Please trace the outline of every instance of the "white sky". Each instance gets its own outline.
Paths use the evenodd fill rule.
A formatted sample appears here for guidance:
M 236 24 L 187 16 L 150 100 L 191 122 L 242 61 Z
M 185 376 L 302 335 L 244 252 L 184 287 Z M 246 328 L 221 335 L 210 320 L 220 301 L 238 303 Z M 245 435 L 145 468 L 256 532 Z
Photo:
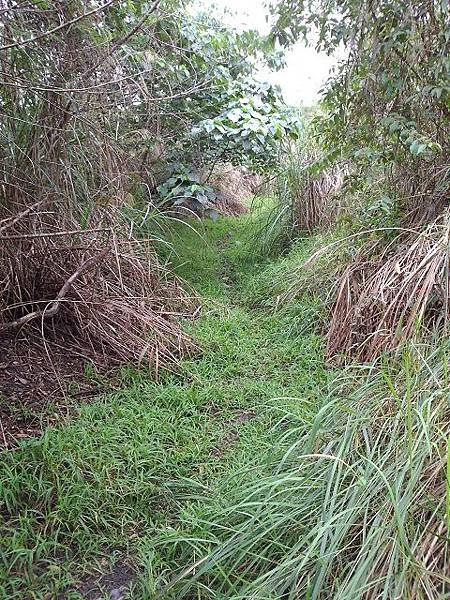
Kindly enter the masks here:
M 299 41 L 286 55 L 287 66 L 279 72 L 262 71 L 259 77 L 280 85 L 286 102 L 293 105 L 301 105 L 310 106 L 318 101 L 320 89 L 328 77 L 331 67 L 336 63 L 335 59 L 324 54 L 318 53 L 311 47 L 307 47 Z M 217 7 L 232 10 L 237 15 L 225 17 L 225 20 L 239 29 L 257 29 L 262 33 L 268 33 L 269 25 L 266 20 L 267 10 L 264 6 L 264 0 L 203 0 L 201 5 L 206 6 L 213 4 Z

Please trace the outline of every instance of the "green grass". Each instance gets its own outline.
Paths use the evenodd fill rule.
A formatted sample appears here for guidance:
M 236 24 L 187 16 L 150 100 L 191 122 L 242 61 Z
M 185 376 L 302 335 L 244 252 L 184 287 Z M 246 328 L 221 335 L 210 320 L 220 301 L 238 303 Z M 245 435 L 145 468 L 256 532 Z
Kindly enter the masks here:
M 450 598 L 448 528 L 450 487 L 448 406 L 450 350 L 447 341 L 405 346 L 397 357 L 382 357 L 376 364 L 336 369 L 324 362 L 321 331 L 331 261 L 323 258 L 307 273 L 300 265 L 322 244 L 334 239 L 338 233 L 297 241 L 284 257 L 269 260 L 252 241 L 256 225 L 253 216 L 199 223 L 197 232 L 183 224 L 173 228 L 171 246 L 162 246 L 161 255 L 205 300 L 199 319 L 185 324 L 203 350 L 182 363 L 179 374 L 165 373 L 157 383 L 144 372 L 123 368 L 120 389 L 81 407 L 78 417 L 1 457 L 1 485 L 0 598 L 81 598 L 82 586 L 126 561 L 137 573 L 131 596 L 136 599 L 259 600 L 401 598 L 410 600 Z
M 441 599 L 450 597 L 450 580 L 448 569 L 450 550 L 447 525 L 446 494 L 448 487 L 448 402 L 450 383 L 448 375 L 449 345 L 443 341 L 437 349 L 413 346 L 404 349 L 399 361 L 383 361 L 376 370 L 371 366 L 348 370 L 336 379 L 321 409 L 306 411 L 301 417 L 287 410 L 277 428 L 285 430 L 285 435 L 259 459 L 258 473 L 243 472 L 238 480 L 222 480 L 214 496 L 207 494 L 179 517 L 182 521 L 171 535 L 163 531 L 153 547 L 169 549 L 173 571 L 180 576 L 170 579 L 161 596 L 175 600 L 183 598 L 260 599 L 269 600 L 305 598 L 355 600 L 365 598 Z
M 300 266 L 319 246 L 336 237 L 337 232 L 297 241 L 284 257 L 269 260 L 254 242 L 254 216 L 197 223 L 197 232 L 183 224 L 173 228 L 171 246 L 162 246 L 161 255 L 204 299 L 199 319 L 185 324 L 203 350 L 182 363 L 180 373 L 164 373 L 157 383 L 144 371 L 122 368 L 118 390 L 83 406 L 75 418 L 1 457 L 0 598 L 80 598 L 88 580 L 94 582 L 119 565 L 128 564 L 137 572 L 130 597 L 137 599 L 253 600 L 403 598 L 413 600 L 450 598 L 448 528 L 450 487 L 448 406 L 450 348 L 445 340 L 405 346 L 397 357 L 383 357 L 375 364 L 334 368 L 324 362 L 324 340 L 319 333 L 326 317 L 324 302 L 331 263 L 323 258 L 308 272 Z
M 279 313 L 255 299 L 264 280 L 270 288 L 271 271 L 278 269 L 278 277 L 282 280 L 282 268 L 260 255 L 248 242 L 251 217 L 204 222 L 197 233 L 184 225 L 174 228 L 173 249 L 162 251 L 178 273 L 205 299 L 200 319 L 186 325 L 203 348 L 202 353 L 183 362 L 180 374 L 164 374 L 159 382 L 152 381 L 146 373 L 123 368 L 120 389 L 82 407 L 71 423 L 47 430 L 41 438 L 23 443 L 17 450 L 2 456 L 0 488 L 2 501 L 0 598 L 80 598 L 76 585 L 97 572 L 105 572 L 117 562 L 127 560 L 139 573 L 134 592 L 135 598 L 150 598 L 170 579 L 178 563 L 177 546 L 156 545 L 154 540 L 166 540 L 183 533 L 186 514 L 201 515 L 206 498 L 226 497 L 225 489 L 259 476 L 266 455 L 286 434 L 285 428 L 276 426 L 286 412 L 309 422 L 323 402 L 332 374 L 323 361 L 323 340 L 316 332 L 316 321 L 320 315 L 320 303 L 308 295 Z

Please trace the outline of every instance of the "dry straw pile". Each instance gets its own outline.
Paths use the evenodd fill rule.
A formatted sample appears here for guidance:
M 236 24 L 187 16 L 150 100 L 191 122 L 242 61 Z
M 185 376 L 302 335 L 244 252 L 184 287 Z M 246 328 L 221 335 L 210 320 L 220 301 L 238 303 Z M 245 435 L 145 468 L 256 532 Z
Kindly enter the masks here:
M 251 173 L 246 169 L 242 167 L 237 167 L 229 163 L 217 163 L 212 170 L 204 168 L 201 174 L 202 180 L 207 184 L 212 186 L 217 194 L 217 198 L 214 202 L 214 207 L 218 213 L 227 216 L 236 216 L 247 213 L 249 209 L 246 203 L 256 192 L 261 182 L 259 176 Z
M 4 109 L 0 118 L 0 135 L 8 142 L 1 145 L 0 154 L 0 336 L 14 338 L 16 331 L 61 336 L 87 355 L 111 364 L 144 361 L 156 369 L 163 364 L 170 366 L 180 353 L 193 346 L 181 329 L 177 317 L 193 313 L 193 303 L 174 278 L 170 279 L 158 263 L 151 241 L 139 242 L 128 235 L 121 214 L 136 179 L 145 186 L 152 181 L 151 165 L 136 158 L 121 141 L 134 126 L 129 110 L 138 97 L 147 98 L 149 92 L 143 89 L 126 46 L 157 8 L 158 3 L 151 5 L 136 24 L 111 44 L 99 44 L 95 32 L 106 31 L 117 7 L 112 2 L 80 4 L 60 3 L 44 8 L 16 10 L 16 2 L 5 4 L 1 53 L 5 84 L 0 91 L 0 100 Z
M 80 230 L 77 222 L 63 228 L 59 220 L 52 224 L 44 219 L 41 206 L 33 210 L 25 209 L 3 218 L 0 223 L 0 267 L 2 275 L 0 305 L 0 334 L 7 335 L 27 327 L 33 334 L 62 336 L 66 342 L 83 349 L 86 355 L 107 364 L 128 362 L 148 364 L 157 370 L 161 364 L 168 365 L 192 345 L 188 337 L 180 328 L 178 317 L 192 314 L 194 303 L 173 278 L 169 278 L 159 264 L 150 243 L 128 239 L 113 220 L 108 227 L 104 220 L 98 222 L 98 226 Z
M 449 304 L 449 255 L 450 213 L 447 211 L 424 229 L 403 234 L 376 259 L 362 258 L 353 262 L 348 266 L 340 280 L 336 301 L 333 308 L 331 323 L 327 338 L 329 356 L 344 352 L 363 360 L 370 360 L 381 351 L 396 349 L 401 341 L 411 337 L 420 325 L 442 325 L 447 331 Z

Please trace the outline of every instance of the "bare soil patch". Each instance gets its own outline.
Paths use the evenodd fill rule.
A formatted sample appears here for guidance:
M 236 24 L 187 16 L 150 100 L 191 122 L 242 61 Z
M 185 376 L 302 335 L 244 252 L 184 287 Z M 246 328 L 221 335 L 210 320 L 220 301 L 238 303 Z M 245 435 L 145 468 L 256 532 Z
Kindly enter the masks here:
M 0 450 L 16 447 L 20 440 L 39 436 L 47 426 L 53 425 L 74 413 L 80 402 L 89 399 L 104 390 L 101 378 L 97 376 L 88 357 L 79 354 L 72 344 L 68 345 L 64 339 L 53 338 L 44 342 L 38 338 L 31 340 L 28 333 L 26 337 L 19 335 L 0 338 Z
M 249 411 L 239 410 L 233 418 L 228 421 L 228 428 L 227 430 L 220 440 L 218 446 L 212 450 L 212 455 L 221 458 L 231 446 L 238 441 L 240 436 L 239 429 L 239 425 L 243 424 L 256 418 L 257 414 L 253 411 Z
M 86 578 L 78 587 L 78 591 L 82 596 L 88 600 L 101 600 L 105 599 L 112 600 L 124 600 L 129 597 L 130 586 L 136 578 L 136 572 L 130 565 L 123 561 L 118 561 L 114 566 L 110 572 L 93 574 Z

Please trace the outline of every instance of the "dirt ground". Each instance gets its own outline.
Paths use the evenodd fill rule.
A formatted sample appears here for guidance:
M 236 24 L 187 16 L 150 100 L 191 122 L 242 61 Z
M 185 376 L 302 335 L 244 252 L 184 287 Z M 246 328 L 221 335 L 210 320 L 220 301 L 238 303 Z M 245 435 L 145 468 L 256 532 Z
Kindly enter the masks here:
M 80 355 L 62 339 L 43 340 L 38 338 L 31 340 L 20 335 L 0 338 L 0 450 L 7 448 L 14 448 L 20 440 L 39 436 L 46 427 L 65 419 L 76 410 L 82 400 L 86 400 L 102 391 L 102 383 L 92 366 L 88 357 Z

